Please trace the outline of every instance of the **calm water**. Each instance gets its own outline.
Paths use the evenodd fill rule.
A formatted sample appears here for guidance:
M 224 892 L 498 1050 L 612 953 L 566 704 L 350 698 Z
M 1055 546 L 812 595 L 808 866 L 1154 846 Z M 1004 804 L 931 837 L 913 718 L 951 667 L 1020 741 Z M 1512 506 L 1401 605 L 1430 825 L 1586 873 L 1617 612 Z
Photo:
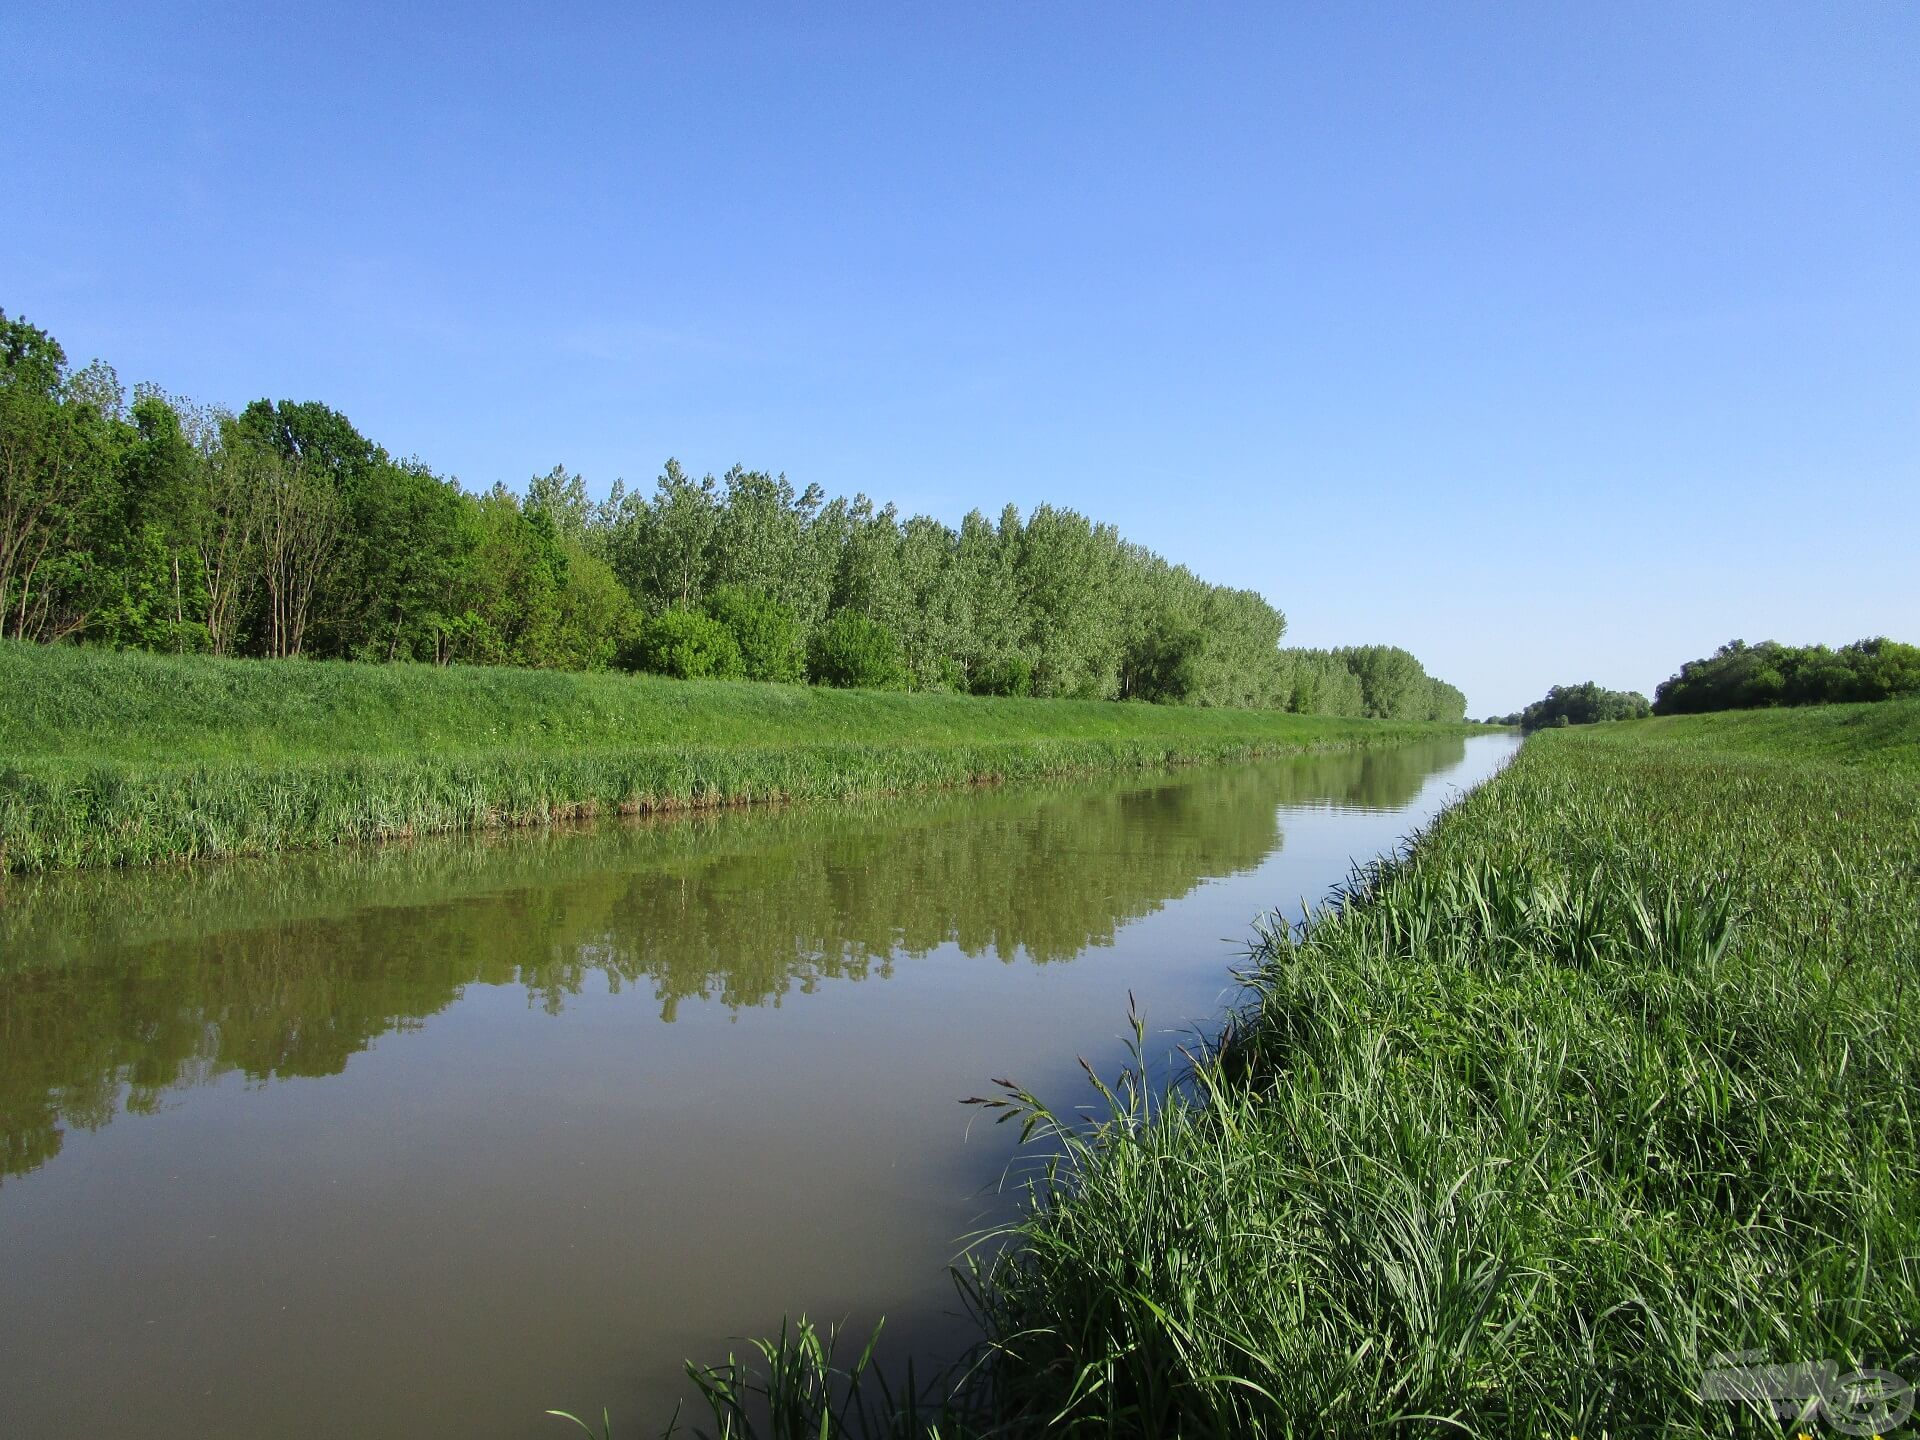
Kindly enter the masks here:
M 961 1235 L 1005 1213 L 995 1189 L 1013 1138 L 955 1102 L 1007 1074 L 1069 1104 L 1082 1098 L 1075 1055 L 1114 1067 L 1130 990 L 1166 1046 L 1219 1016 L 1256 915 L 1321 897 L 1353 859 L 1378 854 L 1507 757 L 1512 741 L 1493 736 L 1405 749 L 864 806 L 822 807 L 457 840 L 201 868 L 0 882 L 0 1435 L 564 1437 L 544 1408 L 610 1409 L 631 1433 L 654 1433 L 680 1395 L 683 1358 L 721 1359 L 731 1337 L 767 1333 L 788 1312 L 865 1322 L 885 1311 L 894 1348 L 948 1355 L 966 1340 L 944 1269 Z

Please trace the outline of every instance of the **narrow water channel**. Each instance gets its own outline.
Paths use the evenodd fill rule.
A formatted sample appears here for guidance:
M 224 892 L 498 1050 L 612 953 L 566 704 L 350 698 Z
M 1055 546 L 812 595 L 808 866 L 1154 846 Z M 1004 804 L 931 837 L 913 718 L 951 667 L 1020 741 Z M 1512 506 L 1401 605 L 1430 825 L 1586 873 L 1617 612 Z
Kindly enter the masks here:
M 564 1437 L 545 1408 L 611 1409 L 629 1434 L 654 1434 L 685 1390 L 679 1368 L 801 1312 L 863 1326 L 884 1311 L 894 1348 L 938 1357 L 965 1343 L 946 1269 L 959 1237 L 1005 1212 L 996 1190 L 1013 1138 L 956 1102 L 1005 1074 L 1073 1104 L 1085 1089 L 1074 1057 L 1115 1066 L 1130 991 L 1165 1048 L 1219 1017 L 1257 914 L 1310 901 L 1498 767 L 1514 743 L 1501 735 L 1388 750 L 858 805 L 810 807 L 437 841 L 204 867 L 0 881 L 0 1436 Z

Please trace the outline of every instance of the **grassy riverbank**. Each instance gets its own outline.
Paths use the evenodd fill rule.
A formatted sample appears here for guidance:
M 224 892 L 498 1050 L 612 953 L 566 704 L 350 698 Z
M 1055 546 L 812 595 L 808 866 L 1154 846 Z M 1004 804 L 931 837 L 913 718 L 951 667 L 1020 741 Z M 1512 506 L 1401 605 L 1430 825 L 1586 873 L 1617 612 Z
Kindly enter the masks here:
M 1251 1000 L 1189 1096 L 1165 1103 L 1123 1086 L 1111 1102 L 1121 1121 L 1090 1129 L 1011 1095 L 1068 1154 L 985 1290 L 999 1417 L 1126 1434 L 1421 1432 L 1511 1436 L 1796 1434 L 1842 1420 L 1815 1410 L 1789 1420 L 1696 1394 L 1715 1352 L 1755 1350 L 1771 1361 L 1897 1366 L 1920 1345 L 1920 1028 L 1913 1024 L 1920 942 L 1920 704 L 1691 717 L 1536 735 L 1506 773 L 1445 816 L 1407 857 L 1360 875 L 1340 906 L 1302 931 L 1278 923 L 1262 938 Z
M 1396 743 L 1462 727 L 1314 718 L 1261 712 L 1091 702 L 1004 700 L 505 669 L 218 660 L 0 643 L 0 870 L 37 870 L 264 852 L 293 847 L 550 821 L 607 811 L 640 812 L 790 798 L 837 798 L 1133 766 Z

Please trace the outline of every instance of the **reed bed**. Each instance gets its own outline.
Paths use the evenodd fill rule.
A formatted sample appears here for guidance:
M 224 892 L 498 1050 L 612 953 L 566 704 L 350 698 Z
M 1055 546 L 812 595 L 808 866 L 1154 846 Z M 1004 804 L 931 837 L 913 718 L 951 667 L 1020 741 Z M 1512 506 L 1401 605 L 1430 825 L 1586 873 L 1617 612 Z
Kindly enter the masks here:
M 1174 1087 L 1092 1074 L 1091 1106 L 1061 1109 L 1007 1081 L 986 1103 L 1027 1129 L 1046 1160 L 1028 1183 L 1027 1215 L 961 1270 L 986 1335 L 981 1350 L 916 1406 L 873 1417 L 845 1400 L 873 1368 L 870 1356 L 836 1370 L 813 1335 L 771 1342 L 763 1366 L 727 1366 L 710 1434 L 922 1434 L 1633 1436 L 1892 1435 L 1908 1422 L 1920 1369 L 1920 1027 L 1913 1023 L 1920 928 L 1920 706 L 1886 707 L 1865 726 L 1846 707 L 1722 723 L 1716 716 L 1548 733 L 1397 856 L 1362 869 L 1316 914 L 1272 917 L 1258 931 L 1244 1005 Z M 1712 1384 L 1726 1356 L 1808 1368 L 1801 1383 Z
M 1129 704 L 832 691 L 812 687 L 525 671 L 164 657 L 0 642 L 0 873 L 216 857 L 581 818 L 805 799 L 841 799 L 1097 771 L 1398 743 L 1464 728 Z

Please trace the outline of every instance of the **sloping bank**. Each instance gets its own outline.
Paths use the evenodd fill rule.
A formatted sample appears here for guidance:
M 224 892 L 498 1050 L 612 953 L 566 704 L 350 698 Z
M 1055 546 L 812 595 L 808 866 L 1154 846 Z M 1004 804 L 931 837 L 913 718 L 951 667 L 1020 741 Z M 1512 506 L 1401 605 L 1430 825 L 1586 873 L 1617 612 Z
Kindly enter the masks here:
M 1920 1383 L 1920 1144 L 1914 1102 L 1920 1076 L 1920 704 L 1658 720 L 1535 736 L 1507 771 L 1446 815 L 1403 858 L 1360 874 L 1336 910 L 1301 933 L 1280 925 L 1262 937 L 1251 1000 L 1188 1097 L 1156 1101 L 1120 1086 L 1111 1102 L 1122 1122 L 1086 1129 L 1015 1092 L 1006 1098 L 1070 1151 L 985 1289 L 996 1419 L 1127 1434 L 1434 1433 L 1513 1436 L 1893 1433 L 1902 1402 L 1846 1375 L 1875 1367 Z M 1715 1369 L 1715 1356 L 1745 1350 L 1771 1363 L 1825 1365 L 1830 1386 L 1782 1418 Z
M 837 1372 L 816 1330 L 791 1330 L 751 1365 L 706 1372 L 706 1394 L 723 1429 L 793 1435 L 905 1434 L 1695 1436 L 1903 1433 L 1920 1377 L 1920 1024 L 1920 702 L 1647 721 L 1535 735 L 1508 769 L 1441 818 L 1405 855 L 1358 874 L 1335 906 L 1305 928 L 1277 922 L 1261 936 L 1248 1002 L 1188 1084 L 1169 1098 L 1127 1077 L 1096 1087 L 1094 1122 L 1011 1086 L 995 1101 L 1058 1154 L 996 1260 L 968 1279 L 989 1338 L 964 1371 L 903 1412 L 863 1363 Z
M 1098 770 L 1393 743 L 1458 727 L 1096 702 L 1003 700 L 550 672 L 165 657 L 0 643 L 0 870 L 37 870 L 217 856 L 626 812 L 867 795 Z

